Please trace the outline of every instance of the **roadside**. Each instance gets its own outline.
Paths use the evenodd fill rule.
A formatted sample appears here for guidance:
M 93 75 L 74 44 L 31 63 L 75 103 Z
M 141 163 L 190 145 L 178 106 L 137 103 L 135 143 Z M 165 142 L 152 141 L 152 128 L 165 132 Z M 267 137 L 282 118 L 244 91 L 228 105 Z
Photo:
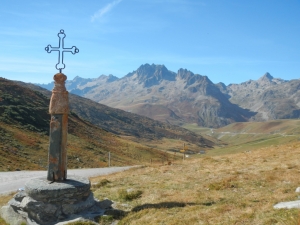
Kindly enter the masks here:
M 11 172 L 0 172 L 0 195 L 4 195 L 9 194 L 9 193 L 18 191 L 19 188 L 23 188 L 26 182 L 30 180 L 31 179 L 42 177 L 46 177 L 47 175 L 47 171 L 15 171 Z M 102 168 L 80 169 L 72 169 L 68 170 L 68 175 L 74 175 L 88 177 L 93 177 L 97 176 L 110 174 L 127 170 L 134 167 L 135 166 L 128 166 L 126 167 L 110 167 Z

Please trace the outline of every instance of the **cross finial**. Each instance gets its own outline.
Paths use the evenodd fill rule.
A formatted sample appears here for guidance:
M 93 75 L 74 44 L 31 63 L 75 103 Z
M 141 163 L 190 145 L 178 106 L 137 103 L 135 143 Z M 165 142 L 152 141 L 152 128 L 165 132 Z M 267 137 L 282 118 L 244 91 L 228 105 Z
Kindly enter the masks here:
M 46 53 L 50 53 L 53 51 L 57 51 L 59 52 L 58 57 L 58 62 L 56 65 L 56 69 L 60 71 L 61 74 L 62 69 L 65 69 L 65 66 L 63 58 L 64 56 L 64 52 L 70 52 L 73 54 L 75 54 L 79 52 L 79 49 L 75 46 L 70 47 L 72 48 L 64 48 L 64 39 L 66 36 L 63 29 L 62 28 L 58 34 L 59 40 L 59 46 L 57 47 L 53 47 L 50 45 L 49 45 L 44 49 L 48 52 Z

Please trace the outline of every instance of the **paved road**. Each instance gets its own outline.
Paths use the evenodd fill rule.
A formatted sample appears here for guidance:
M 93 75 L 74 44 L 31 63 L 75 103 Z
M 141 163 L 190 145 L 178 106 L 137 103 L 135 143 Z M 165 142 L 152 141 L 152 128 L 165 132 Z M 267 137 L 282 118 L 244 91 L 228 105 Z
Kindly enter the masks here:
M 19 188 L 24 187 L 24 184 L 29 180 L 35 178 L 43 177 L 47 177 L 47 171 L 15 171 L 13 172 L 0 172 L 0 195 L 6 194 L 17 191 Z M 73 175 L 89 177 L 93 177 L 97 176 L 110 174 L 123 171 L 132 168 L 132 166 L 127 166 L 129 167 L 109 167 L 103 168 L 81 169 L 72 169 L 68 170 L 68 175 Z

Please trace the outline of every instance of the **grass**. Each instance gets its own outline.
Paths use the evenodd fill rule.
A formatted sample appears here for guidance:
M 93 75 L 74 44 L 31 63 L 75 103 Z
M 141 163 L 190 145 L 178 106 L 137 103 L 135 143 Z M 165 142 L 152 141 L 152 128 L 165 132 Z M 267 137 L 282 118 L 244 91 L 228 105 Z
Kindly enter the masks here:
M 140 198 L 143 192 L 144 191 L 139 190 L 135 190 L 129 189 L 128 190 L 124 189 L 120 189 L 118 192 L 119 198 L 120 199 L 127 201 L 132 201 L 132 200 Z
M 300 209 L 284 210 L 277 210 L 272 208 L 277 202 L 298 200 L 298 194 L 294 191 L 300 184 L 299 174 L 300 170 L 300 143 L 297 136 L 299 129 L 293 125 L 293 121 L 260 124 L 256 123 L 229 125 L 233 127 L 219 129 L 219 136 L 223 131 L 222 137 L 228 141 L 228 146 L 207 151 L 207 155 L 194 155 L 184 161 L 173 159 L 170 154 L 162 153 L 165 158 L 172 159 L 171 164 L 161 162 L 152 164 L 148 163 L 143 168 L 136 168 L 120 173 L 93 178 L 91 180 L 93 193 L 100 201 L 107 198 L 114 201 L 114 210 L 107 211 L 107 216 L 98 218 L 98 224 L 110 224 L 117 220 L 119 225 L 156 224 L 203 224 L 207 225 L 212 224 L 240 224 L 271 225 L 275 224 L 284 225 L 300 225 Z M 119 140 L 118 143 L 110 142 L 115 145 L 116 153 L 129 157 L 139 159 L 150 157 L 153 146 L 149 146 L 143 155 L 140 155 L 142 145 Z M 164 145 L 170 148 L 181 148 L 182 142 L 165 139 L 156 145 L 158 149 Z M 0 206 L 5 204 L 13 196 L 0 196 Z M 279 131 L 289 136 L 279 135 Z M 148 159 L 141 160 L 147 163 Z
M 114 202 L 113 207 L 117 210 L 109 212 L 107 216 L 98 218 L 99 224 L 109 224 L 113 221 L 118 221 L 118 225 L 157 224 L 175 225 L 180 224 L 214 224 L 220 224 L 229 225 L 233 224 L 270 225 L 276 224 L 283 225 L 293 225 L 300 224 L 300 209 L 284 210 L 277 210 L 272 207 L 277 203 L 283 201 L 291 201 L 299 199 L 295 190 L 300 184 L 299 178 L 300 166 L 300 141 L 282 145 L 264 147 L 254 151 L 216 156 L 205 156 L 200 158 L 188 159 L 184 161 L 178 161 L 170 165 L 155 165 L 136 168 L 120 173 L 98 177 L 91 178 L 92 187 L 95 197 L 101 200 L 108 198 Z M 0 205 L 4 205 L 12 196 L 1 196 Z
M 186 123 L 181 126 L 186 129 L 187 129 L 199 134 L 208 133 L 212 130 L 211 129 L 206 127 L 201 127 L 199 126 L 195 123 Z
M 126 139 L 121 138 L 95 127 L 88 127 L 78 121 L 69 124 L 72 131 L 72 126 L 77 126 L 73 132 L 68 133 L 68 168 L 96 168 L 108 166 L 108 152 L 111 152 L 111 166 L 121 166 L 134 165 L 142 163 L 150 163 L 150 160 L 157 162 L 168 159 L 167 154 L 160 149 L 148 146 Z M 49 143 L 49 136 L 41 133 L 37 134 L 36 132 L 27 130 L 26 132 L 19 127 L 6 124 L 0 121 L 0 171 L 33 170 L 45 170 L 47 167 L 47 158 Z M 172 159 L 179 158 L 172 156 Z M 69 121 L 73 121 L 72 117 Z
M 190 159 L 183 162 L 170 165 L 145 167 L 103 177 L 93 178 L 92 182 L 97 182 L 103 179 L 107 179 L 111 182 L 94 191 L 95 196 L 101 200 L 107 198 L 115 202 L 114 207 L 126 212 L 118 224 L 237 224 L 244 224 L 269 225 L 273 224 L 292 225 L 300 224 L 300 213 L 299 209 L 287 210 L 277 210 L 273 209 L 274 204 L 283 201 L 297 200 L 298 196 L 295 190 L 300 184 L 299 179 L 300 163 L 298 159 L 300 155 L 300 142 L 290 144 L 266 147 L 251 152 L 217 156 L 208 156 L 198 159 Z M 129 189 L 142 191 L 138 198 L 128 200 L 119 195 L 120 191 Z
M 239 135 L 231 136 L 227 135 L 229 136 L 223 136 L 222 139 L 226 139 L 231 144 L 221 147 L 217 147 L 213 150 L 212 151 L 208 151 L 208 155 L 212 156 L 215 155 L 220 155 L 237 153 L 242 152 L 254 151 L 258 149 L 270 146 L 282 145 L 288 143 L 297 141 L 295 137 L 285 137 L 277 135 L 262 135 L 254 137 L 249 135 Z M 230 140 L 233 139 L 235 140 Z
M 300 120 L 292 119 L 294 120 L 285 120 L 280 120 L 271 121 L 263 122 L 252 122 L 234 123 L 224 127 L 217 129 L 211 129 L 202 127 L 198 127 L 197 124 L 184 124 L 183 127 L 197 133 L 202 135 L 209 139 L 209 136 L 216 143 L 218 143 L 212 151 L 207 151 L 207 155 L 212 156 L 228 154 L 232 154 L 240 152 L 251 151 L 265 147 L 286 144 L 292 142 L 299 141 L 300 129 Z

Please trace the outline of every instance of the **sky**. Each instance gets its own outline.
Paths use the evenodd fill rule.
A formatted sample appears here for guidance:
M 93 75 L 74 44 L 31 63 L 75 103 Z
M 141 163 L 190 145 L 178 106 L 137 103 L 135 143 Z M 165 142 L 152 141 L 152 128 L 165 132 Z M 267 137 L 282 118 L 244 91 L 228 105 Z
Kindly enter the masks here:
M 70 48 L 75 45 L 79 50 L 79 54 L 64 53 L 65 69 L 61 70 L 70 80 L 77 76 L 85 78 L 96 78 L 103 74 L 107 75 L 112 74 L 120 78 L 133 71 L 144 63 L 164 65 L 170 70 L 176 72 L 181 68 L 189 70 L 196 74 L 205 75 L 214 83 L 222 82 L 226 84 L 244 82 L 250 80 L 257 80 L 268 71 L 273 77 L 287 80 L 300 79 L 300 0 L 294 0 L 132 0 L 27 0 L 2 0 L 0 11 L 0 76 L 7 79 L 35 83 L 49 83 L 53 81 L 53 75 L 59 71 L 55 67 L 58 62 L 58 51 L 47 53 L 44 48 L 50 44 L 53 47 L 58 47 L 59 41 L 58 33 L 63 29 L 66 36 L 64 40 L 64 48 Z

